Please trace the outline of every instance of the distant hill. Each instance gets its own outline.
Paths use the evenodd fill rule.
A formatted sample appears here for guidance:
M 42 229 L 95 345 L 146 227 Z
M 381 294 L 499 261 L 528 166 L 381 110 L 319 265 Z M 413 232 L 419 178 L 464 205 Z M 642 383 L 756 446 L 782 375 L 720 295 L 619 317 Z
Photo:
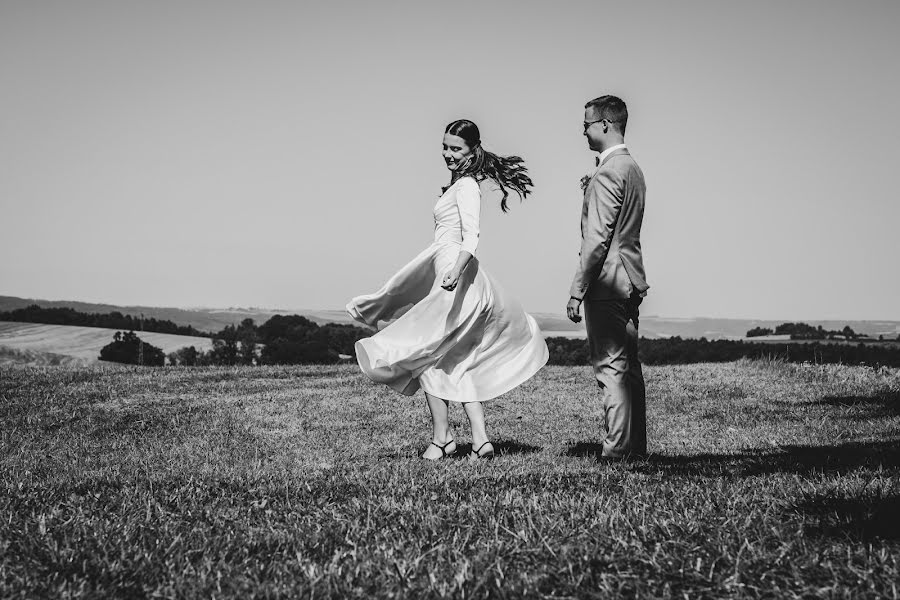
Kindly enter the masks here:
M 180 325 L 190 325 L 200 330 L 214 332 L 228 325 L 239 324 L 244 318 L 252 318 L 259 325 L 275 315 L 300 314 L 319 324 L 330 323 L 353 323 L 352 319 L 342 310 L 238 308 L 189 308 L 134 306 L 121 306 L 73 301 L 54 301 L 6 296 L 0 296 L 0 311 L 12 310 L 34 304 L 44 307 L 69 307 L 84 313 L 107 313 L 115 311 L 137 316 L 142 313 L 147 317 L 171 321 Z M 720 339 L 743 339 L 747 331 L 755 327 L 773 328 L 789 319 L 776 320 L 695 318 L 667 318 L 642 314 L 640 322 L 641 336 L 649 338 L 666 338 L 670 337 Z M 814 327 L 821 325 L 825 330 L 839 330 L 848 324 L 855 332 L 875 337 L 896 338 L 900 331 L 900 321 L 869 321 L 803 320 Z M 545 335 L 552 336 L 583 337 L 585 324 L 570 322 L 564 314 L 546 313 L 532 313 Z
M 246 318 L 252 318 L 258 325 L 277 314 L 303 314 L 320 325 L 329 322 L 350 322 L 349 316 L 344 320 L 330 319 L 331 313 L 340 313 L 344 311 L 306 311 L 299 313 L 293 310 L 279 309 L 245 308 L 192 308 L 188 309 L 171 307 L 127 306 L 62 300 L 29 299 L 9 296 L 0 296 L 0 311 L 9 311 L 35 304 L 47 308 L 71 308 L 82 313 L 108 313 L 117 311 L 125 315 L 152 317 L 161 320 L 168 320 L 180 325 L 190 325 L 201 331 L 216 332 L 229 325 L 236 325 Z

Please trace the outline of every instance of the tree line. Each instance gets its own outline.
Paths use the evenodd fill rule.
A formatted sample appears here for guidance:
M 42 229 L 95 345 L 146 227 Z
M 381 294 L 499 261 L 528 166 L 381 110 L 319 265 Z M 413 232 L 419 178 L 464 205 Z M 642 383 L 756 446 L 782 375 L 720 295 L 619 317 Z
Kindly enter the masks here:
M 355 356 L 354 344 L 358 340 L 372 335 L 373 331 L 356 326 L 330 323 L 321 326 L 301 315 L 275 315 L 258 327 L 252 319 L 245 319 L 238 325 L 229 325 L 212 335 L 213 348 L 205 353 L 184 349 L 169 355 L 170 363 L 180 365 L 245 365 L 332 364 Z
M 853 340 L 868 337 L 864 334 L 857 333 L 848 325 L 840 330 L 826 330 L 821 325 L 814 327 L 806 323 L 801 322 L 795 323 L 790 322 L 781 324 L 773 328 L 756 327 L 746 331 L 746 338 L 773 335 L 789 335 L 791 340 L 811 340 L 842 339 Z M 900 341 L 900 335 L 896 338 Z
M 169 364 L 180 365 L 323 364 L 330 364 L 355 355 L 354 345 L 357 340 L 372 335 L 372 331 L 356 326 L 330 323 L 321 326 L 305 317 L 298 315 L 275 315 L 258 327 L 252 319 L 244 319 L 240 324 L 227 326 L 217 332 L 200 331 L 192 326 L 182 326 L 168 320 L 135 317 L 116 311 L 109 313 L 84 313 L 71 308 L 46 308 L 34 304 L 27 307 L 10 311 L 0 311 L 0 321 L 9 321 L 116 329 L 113 341 L 101 349 L 100 360 L 129 364 L 162 365 L 168 360 Z M 192 345 L 166 355 L 159 348 L 139 339 L 138 331 L 212 338 L 213 349 L 203 352 Z
M 373 331 L 352 325 L 330 324 L 320 325 L 300 315 L 275 315 L 258 327 L 252 319 L 244 319 L 239 325 L 230 325 L 211 335 L 213 347 L 206 352 L 199 350 L 194 346 L 188 346 L 164 356 L 171 365 L 190 366 L 229 365 L 332 364 L 355 356 L 354 344 L 358 340 L 372 335 Z M 140 340 L 132 331 L 124 334 L 117 332 L 113 342 L 102 349 L 100 359 L 131 364 L 164 364 L 146 362 L 148 347 L 159 350 L 143 341 L 144 362 L 140 363 Z
M 352 359 L 355 354 L 353 346 L 356 340 L 369 336 L 373 332 L 350 325 L 318 325 L 301 316 L 294 315 L 285 317 L 274 317 L 258 328 L 249 318 L 237 326 L 227 326 L 213 338 L 213 348 L 205 352 L 198 351 L 193 345 L 164 356 L 161 350 L 143 342 L 143 365 L 162 365 L 167 357 L 169 364 L 184 366 L 231 365 L 330 364 Z M 775 359 L 797 362 L 900 367 L 900 348 L 868 344 L 839 344 L 814 342 L 803 344 L 754 343 L 730 340 L 685 339 L 675 337 L 664 339 L 641 339 L 638 352 L 642 362 L 648 365 L 669 365 L 708 362 L 729 362 L 741 359 Z M 581 366 L 589 364 L 590 353 L 587 340 L 553 337 L 547 339 L 551 365 Z M 116 340 L 101 351 L 101 360 L 139 364 L 140 340 L 132 331 L 122 335 L 117 331 Z
M 151 332 L 202 337 L 211 337 L 211 333 L 199 331 L 192 326 L 178 325 L 171 321 L 152 318 L 144 318 L 125 315 L 117 311 L 103 314 L 97 313 L 83 313 L 70 308 L 61 307 L 47 308 L 34 304 L 27 307 L 13 310 L 0 312 L 0 321 L 14 321 L 46 324 L 106 328 L 133 331 L 141 330 Z
M 116 312 L 106 314 L 82 313 L 70 308 L 43 308 L 35 304 L 26 308 L 0 312 L 0 321 L 15 321 L 118 329 L 112 342 L 101 350 L 100 359 L 131 364 L 201 366 L 205 365 L 332 364 L 355 357 L 354 343 L 373 334 L 371 330 L 353 325 L 330 324 L 320 325 L 301 315 L 275 315 L 259 326 L 251 319 L 244 319 L 240 324 L 227 326 L 215 333 L 200 331 L 191 326 L 181 326 L 167 320 L 142 319 Z M 687 339 L 674 337 L 665 339 L 642 339 L 639 350 L 642 362 L 649 365 L 682 364 L 701 362 L 725 362 L 745 358 L 777 358 L 795 362 L 834 363 L 900 366 L 900 348 L 859 343 L 855 345 L 812 342 L 807 344 L 757 343 L 727 340 Z M 837 332 L 802 323 L 785 323 L 773 329 L 755 328 L 747 332 L 747 337 L 787 333 L 792 339 L 825 340 L 839 336 L 843 339 L 857 339 L 861 337 L 848 326 Z M 587 340 L 555 337 L 546 339 L 550 353 L 549 365 L 584 365 L 590 363 Z M 189 345 L 166 355 L 158 348 L 140 340 L 135 331 L 142 327 L 144 331 L 211 338 L 213 347 L 206 352 Z
M 880 366 L 900 367 L 900 348 L 869 344 L 842 344 L 813 342 L 801 344 L 756 343 L 731 340 L 683 339 L 679 337 L 662 339 L 641 339 L 638 353 L 643 364 L 652 365 L 686 364 L 704 362 L 731 362 L 742 358 L 759 359 L 779 359 L 791 362 L 861 364 Z M 549 365 L 588 365 L 590 353 L 587 340 L 553 337 L 546 340 L 550 353 Z

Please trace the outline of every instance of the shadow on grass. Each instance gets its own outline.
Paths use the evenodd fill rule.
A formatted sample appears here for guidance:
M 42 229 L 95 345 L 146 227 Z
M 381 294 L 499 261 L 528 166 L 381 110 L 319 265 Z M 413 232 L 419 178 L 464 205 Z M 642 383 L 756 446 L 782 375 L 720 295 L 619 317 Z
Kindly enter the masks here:
M 508 456 L 520 454 L 528 454 L 540 452 L 543 448 L 509 440 L 504 441 L 491 441 L 495 451 L 495 457 Z M 378 457 L 385 458 L 395 458 L 399 457 L 405 459 L 419 457 L 426 448 L 426 446 L 421 447 L 405 446 L 390 451 L 380 452 Z M 473 447 L 471 443 L 458 443 L 456 452 L 448 458 L 455 460 L 468 459 Z
M 673 475 L 702 476 L 749 476 L 773 473 L 790 473 L 801 474 L 814 472 L 843 473 L 862 468 L 881 468 L 900 469 L 900 439 L 887 441 L 818 446 L 783 446 L 767 450 L 750 450 L 729 454 L 706 454 L 678 455 L 652 454 L 647 458 L 624 461 L 630 470 L 637 472 L 657 472 Z M 565 456 L 601 459 L 602 444 L 594 442 L 580 442 L 568 447 L 564 453 Z
M 651 455 L 647 460 L 633 461 L 632 466 L 635 471 L 646 472 L 659 472 L 675 475 L 723 476 L 749 476 L 774 473 L 804 474 L 813 472 L 830 473 L 844 473 L 863 468 L 876 469 L 881 468 L 900 469 L 900 439 L 887 441 L 851 443 L 817 446 L 782 446 L 768 450 L 750 450 L 733 454 Z
M 636 459 L 620 463 L 623 468 L 633 472 L 661 474 L 678 477 L 731 477 L 736 478 L 781 473 L 802 475 L 815 473 L 839 475 L 862 469 L 900 476 L 900 439 L 876 442 L 865 442 L 818 446 L 784 446 L 767 450 L 750 450 L 734 454 L 652 455 L 645 459 Z M 900 496 L 890 495 L 856 494 L 845 497 L 833 494 L 808 497 L 799 500 L 790 511 L 802 516 L 804 531 L 811 537 L 858 540 L 864 542 L 877 539 L 892 541 L 900 541 Z M 580 442 L 568 448 L 566 455 L 571 456 L 600 458 L 602 447 L 599 443 Z
M 806 403 L 809 405 L 834 407 L 844 409 L 844 413 L 847 417 L 858 420 L 877 418 L 894 417 L 900 415 L 900 392 L 886 392 L 871 396 L 826 396 L 818 400 Z
M 810 536 L 842 539 L 847 537 L 865 542 L 876 539 L 900 541 L 900 496 L 877 497 L 863 496 L 852 498 L 844 498 L 829 496 L 806 498 L 794 507 L 794 511 L 804 517 L 804 531 Z
M 584 457 L 600 459 L 602 454 L 602 444 L 593 442 L 579 442 L 567 448 L 564 454 L 566 456 L 584 458 Z
M 522 454 L 528 454 L 540 452 L 543 448 L 517 442 L 512 440 L 504 441 L 492 441 L 496 456 L 502 456 Z M 470 443 L 459 445 L 457 456 L 467 458 L 472 451 L 473 445 Z
M 525 444 L 510 440 L 506 441 L 501 441 L 493 443 L 495 449 L 495 453 L 500 456 L 522 454 L 529 454 L 539 452 L 543 449 L 534 445 Z

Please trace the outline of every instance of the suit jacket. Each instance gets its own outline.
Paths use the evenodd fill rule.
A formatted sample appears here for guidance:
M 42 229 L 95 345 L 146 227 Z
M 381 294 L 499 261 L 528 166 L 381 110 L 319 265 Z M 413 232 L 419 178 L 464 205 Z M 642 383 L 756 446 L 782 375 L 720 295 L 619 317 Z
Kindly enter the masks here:
M 640 236 L 646 189 L 643 173 L 628 151 L 624 147 L 611 153 L 596 170 L 585 189 L 581 221 L 582 240 L 579 264 L 570 289 L 570 296 L 584 300 L 628 299 L 632 294 L 645 295 L 648 288 L 641 252 Z

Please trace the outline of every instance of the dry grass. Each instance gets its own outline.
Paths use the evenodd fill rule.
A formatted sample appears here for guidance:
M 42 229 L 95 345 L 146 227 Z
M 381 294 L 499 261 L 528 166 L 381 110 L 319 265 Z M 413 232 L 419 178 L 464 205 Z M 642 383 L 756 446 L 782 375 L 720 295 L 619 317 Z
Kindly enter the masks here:
M 624 464 L 599 463 L 596 392 L 586 368 L 552 367 L 487 409 L 491 430 L 503 454 L 492 462 L 445 461 L 433 464 L 417 458 L 429 440 L 425 404 L 371 384 L 350 367 L 180 368 L 2 368 L 0 374 L 0 597 L 521 597 L 769 597 L 897 597 L 900 496 L 900 373 L 897 369 L 746 362 L 648 368 L 650 459 Z M 460 442 L 467 441 L 462 412 L 457 406 L 452 417 Z

